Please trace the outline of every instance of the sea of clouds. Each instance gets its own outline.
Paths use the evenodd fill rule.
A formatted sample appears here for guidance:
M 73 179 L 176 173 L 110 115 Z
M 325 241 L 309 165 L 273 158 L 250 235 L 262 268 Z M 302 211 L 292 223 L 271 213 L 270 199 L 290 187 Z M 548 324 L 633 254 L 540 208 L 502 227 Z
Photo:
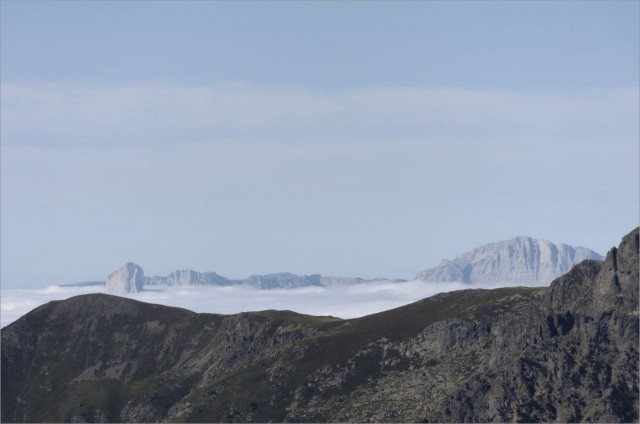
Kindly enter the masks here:
M 2 328 L 35 308 L 50 301 L 67 299 L 74 296 L 92 293 L 108 293 L 133 299 L 144 302 L 184 308 L 197 312 L 226 314 L 273 309 L 282 310 L 289 310 L 312 315 L 328 315 L 344 318 L 354 318 L 399 307 L 442 292 L 473 288 L 495 288 L 511 285 L 503 283 L 483 284 L 468 284 L 455 282 L 439 283 L 427 283 L 420 280 L 400 283 L 382 282 L 369 283 L 347 286 L 311 287 L 288 289 L 263 290 L 239 286 L 231 287 L 183 286 L 161 287 L 146 287 L 143 291 L 136 293 L 111 293 L 104 286 L 74 287 L 51 286 L 41 289 L 2 289 L 0 313 Z

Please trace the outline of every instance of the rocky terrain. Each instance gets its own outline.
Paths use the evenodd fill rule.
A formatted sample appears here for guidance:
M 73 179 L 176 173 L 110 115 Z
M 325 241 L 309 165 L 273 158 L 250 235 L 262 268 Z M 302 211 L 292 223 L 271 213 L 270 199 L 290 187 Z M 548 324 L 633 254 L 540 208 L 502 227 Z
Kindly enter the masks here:
M 473 289 L 440 294 L 400 308 L 352 320 L 307 316 L 288 311 L 267 311 L 226 316 L 203 314 L 102 294 L 85 295 L 43 305 L 2 330 L 2 422 L 153 422 L 162 421 L 223 422 L 419 422 L 571 422 L 576 421 L 637 422 L 639 417 L 638 326 L 638 228 L 607 254 L 605 261 L 585 260 L 547 287 L 515 287 L 492 290 Z
M 443 260 L 438 266 L 424 271 L 416 275 L 415 279 L 432 282 L 499 283 L 507 282 L 528 285 L 546 285 L 556 278 L 566 273 L 575 265 L 586 259 L 603 260 L 602 256 L 592 250 L 582 247 L 574 247 L 564 244 L 556 244 L 543 240 L 539 240 L 528 237 L 517 237 L 510 240 L 487 244 L 466 253 L 452 260 Z

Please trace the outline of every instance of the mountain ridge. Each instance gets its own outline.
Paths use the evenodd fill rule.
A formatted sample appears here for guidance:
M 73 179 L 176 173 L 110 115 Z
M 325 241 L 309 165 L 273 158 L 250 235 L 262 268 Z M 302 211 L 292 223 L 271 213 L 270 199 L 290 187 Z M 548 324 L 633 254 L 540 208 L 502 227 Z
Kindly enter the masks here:
M 402 307 L 356 319 L 308 316 L 284 311 L 267 311 L 229 315 L 203 314 L 102 294 L 85 295 L 43 305 L 2 330 L 2 421 L 88 421 L 303 422 L 451 422 L 566 421 L 638 422 L 638 228 L 607 254 L 605 261 L 585 260 L 547 287 L 513 287 L 490 290 L 472 289 L 439 294 Z
M 417 274 L 413 279 L 429 282 L 463 282 L 468 284 L 479 283 L 514 282 L 527 285 L 537 285 L 548 284 L 554 279 L 567 272 L 572 266 L 585 259 L 603 260 L 602 256 L 590 249 L 579 246 L 574 247 L 563 243 L 555 244 L 548 241 L 525 236 L 518 236 L 511 239 L 485 244 L 460 255 L 452 260 L 443 259 L 438 266 L 428 269 Z M 144 286 L 167 286 L 206 285 L 223 286 L 240 285 L 263 289 L 318 287 L 336 285 L 349 285 L 376 282 L 403 282 L 407 280 L 382 278 L 365 279 L 358 277 L 327 277 L 319 274 L 299 275 L 287 272 L 253 275 L 243 279 L 230 279 L 213 272 L 200 272 L 189 269 L 175 271 L 166 276 L 143 276 L 142 284 L 125 283 L 122 278 L 136 279 L 134 275 L 127 275 L 135 270 L 139 273 L 142 268 L 135 264 L 129 262 L 113 273 L 121 276 L 111 282 L 75 283 L 61 285 L 68 287 L 95 285 L 105 285 L 112 291 L 134 292 L 143 290 Z M 514 258 L 507 255 L 514 252 L 521 256 Z
M 415 279 L 430 282 L 451 282 L 456 281 L 470 284 L 477 283 L 489 283 L 510 282 L 530 285 L 534 284 L 548 284 L 554 279 L 567 272 L 575 265 L 585 259 L 603 260 L 602 256 L 590 249 L 579 246 L 574 247 L 563 243 L 557 244 L 548 241 L 525 236 L 519 236 L 511 239 L 485 244 L 462 254 L 451 260 L 443 260 L 436 267 L 428 269 L 417 274 Z

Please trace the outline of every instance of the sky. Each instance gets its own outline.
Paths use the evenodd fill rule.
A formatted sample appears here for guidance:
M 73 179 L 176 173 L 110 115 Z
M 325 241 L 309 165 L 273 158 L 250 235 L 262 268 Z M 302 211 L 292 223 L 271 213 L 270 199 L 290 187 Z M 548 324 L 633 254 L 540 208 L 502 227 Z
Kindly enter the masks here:
M 422 270 L 483 244 L 522 235 L 591 248 L 603 254 L 639 223 L 639 6 L 634 1 L 511 2 L 80 2 L 3 0 L 0 6 L 1 287 L 17 289 L 102 279 L 129 260 L 140 264 L 148 275 L 165 275 L 179 268 L 216 272 L 232 279 L 274 272 L 409 279 Z

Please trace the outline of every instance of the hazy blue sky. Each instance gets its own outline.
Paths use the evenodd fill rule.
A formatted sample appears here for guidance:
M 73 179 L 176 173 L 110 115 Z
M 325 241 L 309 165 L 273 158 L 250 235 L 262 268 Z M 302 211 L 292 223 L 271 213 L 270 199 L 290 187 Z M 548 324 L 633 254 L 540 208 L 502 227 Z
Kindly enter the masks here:
M 176 269 L 212 270 L 229 277 L 284 271 L 345 276 L 411 278 L 418 272 L 483 243 L 524 235 L 590 247 L 603 254 L 638 223 L 639 2 L 203 2 L 23 2 L 1 1 L 1 166 L 1 273 L 3 287 L 30 287 L 103 278 L 126 261 L 137 261 L 149 275 L 164 275 Z

